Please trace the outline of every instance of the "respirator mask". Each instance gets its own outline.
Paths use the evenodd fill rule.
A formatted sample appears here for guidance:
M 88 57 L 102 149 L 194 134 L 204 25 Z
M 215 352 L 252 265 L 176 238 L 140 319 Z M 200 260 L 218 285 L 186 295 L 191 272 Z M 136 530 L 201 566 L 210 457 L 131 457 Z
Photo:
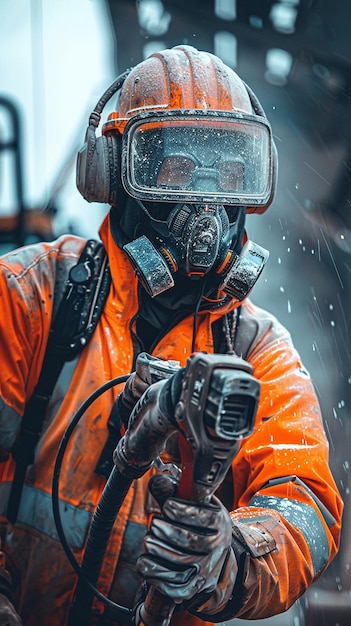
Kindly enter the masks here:
M 240 301 L 248 294 L 261 272 L 268 257 L 266 250 L 248 240 L 242 248 L 243 225 L 247 206 L 263 206 L 271 194 L 272 180 L 272 168 L 270 154 L 271 139 L 269 126 L 263 119 L 240 113 L 200 111 L 169 111 L 145 112 L 133 116 L 126 126 L 122 140 L 122 182 L 127 194 L 136 200 L 142 220 L 141 228 L 142 234 L 123 246 L 147 292 L 154 297 L 174 286 L 174 278 L 177 272 L 193 280 L 201 279 L 210 274 L 217 287 Z

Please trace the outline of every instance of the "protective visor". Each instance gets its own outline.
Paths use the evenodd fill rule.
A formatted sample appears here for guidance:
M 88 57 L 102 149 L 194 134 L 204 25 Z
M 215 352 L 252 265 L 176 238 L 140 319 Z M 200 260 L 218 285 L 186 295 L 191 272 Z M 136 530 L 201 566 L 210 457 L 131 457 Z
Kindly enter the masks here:
M 272 194 L 272 142 L 270 125 L 263 117 L 234 112 L 198 110 L 147 111 L 133 116 L 126 125 L 123 135 L 122 150 L 122 181 L 128 193 L 137 199 L 165 202 L 183 202 L 248 206 L 264 206 Z

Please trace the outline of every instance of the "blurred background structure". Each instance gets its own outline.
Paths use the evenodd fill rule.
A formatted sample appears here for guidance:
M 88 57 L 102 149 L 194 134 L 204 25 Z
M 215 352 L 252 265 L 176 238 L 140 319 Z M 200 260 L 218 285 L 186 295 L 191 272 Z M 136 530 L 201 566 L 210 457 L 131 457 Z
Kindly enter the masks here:
M 330 445 L 332 471 L 345 502 L 343 538 L 340 553 L 326 574 L 288 613 L 256 624 L 287 626 L 351 626 L 351 508 L 350 504 L 351 396 L 350 327 L 351 281 L 351 17 L 349 0 L 204 0 L 200 2 L 148 0 L 0 0 L 0 252 L 36 239 L 51 239 L 67 231 L 86 237 L 95 236 L 108 206 L 86 204 L 75 188 L 75 154 L 83 142 L 89 114 L 102 93 L 118 74 L 157 50 L 184 42 L 217 54 L 252 87 L 264 107 L 273 128 L 280 164 L 278 190 L 275 202 L 264 216 L 248 216 L 249 237 L 270 250 L 270 259 L 251 299 L 272 311 L 289 329 L 306 366 L 310 370 L 320 401 Z M 245 622 L 233 620 L 233 626 Z

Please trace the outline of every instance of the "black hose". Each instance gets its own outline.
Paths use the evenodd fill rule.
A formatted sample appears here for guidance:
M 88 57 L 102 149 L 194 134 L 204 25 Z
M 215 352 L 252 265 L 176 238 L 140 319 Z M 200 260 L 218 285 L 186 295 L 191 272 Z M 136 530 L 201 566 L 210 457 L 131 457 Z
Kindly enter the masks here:
M 122 475 L 116 466 L 114 466 L 101 496 L 92 521 L 81 567 L 82 574 L 79 578 L 74 598 L 69 615 L 68 626 L 84 626 L 89 625 L 92 605 L 95 593 L 91 586 L 87 586 L 85 580 L 88 579 L 92 585 L 96 585 L 112 529 L 120 508 L 131 485 L 133 479 Z M 120 606 L 116 605 L 117 610 Z M 125 622 L 125 613 L 123 617 Z
M 91 394 L 79 408 L 73 417 L 60 443 L 55 463 L 52 484 L 52 502 L 54 518 L 59 539 L 68 559 L 78 576 L 78 587 L 84 586 L 85 593 L 90 592 L 92 599 L 94 595 L 105 604 L 120 614 L 123 623 L 131 623 L 133 611 L 126 607 L 120 606 L 99 592 L 87 574 L 87 569 L 97 569 L 100 558 L 100 549 L 97 559 L 92 567 L 84 567 L 84 571 L 77 561 L 67 541 L 63 528 L 59 504 L 59 484 L 60 474 L 66 448 L 76 426 L 83 415 L 93 402 L 108 389 L 127 380 L 130 375 L 125 375 L 113 379 L 105 383 Z M 107 501 L 110 502 L 110 495 L 113 489 L 114 500 L 117 509 L 121 506 L 132 480 L 129 476 L 126 480 L 115 467 L 111 480 L 107 482 L 98 506 L 99 511 L 97 524 L 105 523 L 105 499 L 107 487 Z M 112 519 L 114 512 L 110 509 L 109 514 L 110 533 L 113 523 Z M 74 626 L 83 626 L 84 622 L 78 616 Z M 87 540 L 90 545 L 87 560 L 92 561 L 90 538 Z M 104 534 L 102 542 L 108 541 L 108 537 Z M 106 508 L 113 508 L 112 501 Z M 93 575 L 96 583 L 98 573 Z M 92 530 L 95 536 L 95 529 Z M 120 498 L 118 495 L 120 489 Z

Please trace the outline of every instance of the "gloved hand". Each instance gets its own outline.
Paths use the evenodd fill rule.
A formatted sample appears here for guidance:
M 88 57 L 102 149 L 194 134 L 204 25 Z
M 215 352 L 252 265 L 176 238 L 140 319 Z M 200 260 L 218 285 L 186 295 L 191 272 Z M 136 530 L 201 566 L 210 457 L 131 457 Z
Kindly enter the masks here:
M 108 427 L 109 435 L 98 461 L 95 470 L 97 474 L 108 478 L 113 468 L 113 453 L 121 436 L 121 430 L 122 424 L 127 430 L 130 416 L 135 406 L 144 393 L 153 382 L 155 364 L 161 364 L 167 371 L 167 365 L 172 362 L 175 372 L 178 368 L 173 361 L 164 361 L 146 353 L 140 353 L 136 360 L 136 369 L 127 379 L 123 390 L 118 396 L 112 407 L 108 422 Z M 162 374 L 162 367 L 157 380 L 168 377 Z
M 121 419 L 125 426 L 127 426 L 130 414 L 137 402 L 147 389 L 152 383 L 151 374 L 147 363 L 160 360 L 146 353 L 141 353 L 136 360 L 136 370 L 129 377 L 126 382 L 123 390 L 119 395 L 116 401 L 116 408 Z
M 13 595 L 13 584 L 11 576 L 9 572 L 6 568 L 6 558 L 5 554 L 1 549 L 1 544 L 0 547 L 0 626 L 22 626 L 22 620 L 18 615 L 12 603 Z
M 0 626 L 22 626 L 22 621 L 8 597 L 0 593 Z
M 137 567 L 139 574 L 151 585 L 178 604 L 184 601 L 195 600 L 190 603 L 192 608 L 212 614 L 218 612 L 226 605 L 232 593 L 238 569 L 234 553 L 231 547 L 232 535 L 232 526 L 230 517 L 228 512 L 218 499 L 213 497 L 210 505 L 200 504 L 169 497 L 162 506 L 162 516 L 154 516 L 144 542 L 145 553 L 138 558 Z

